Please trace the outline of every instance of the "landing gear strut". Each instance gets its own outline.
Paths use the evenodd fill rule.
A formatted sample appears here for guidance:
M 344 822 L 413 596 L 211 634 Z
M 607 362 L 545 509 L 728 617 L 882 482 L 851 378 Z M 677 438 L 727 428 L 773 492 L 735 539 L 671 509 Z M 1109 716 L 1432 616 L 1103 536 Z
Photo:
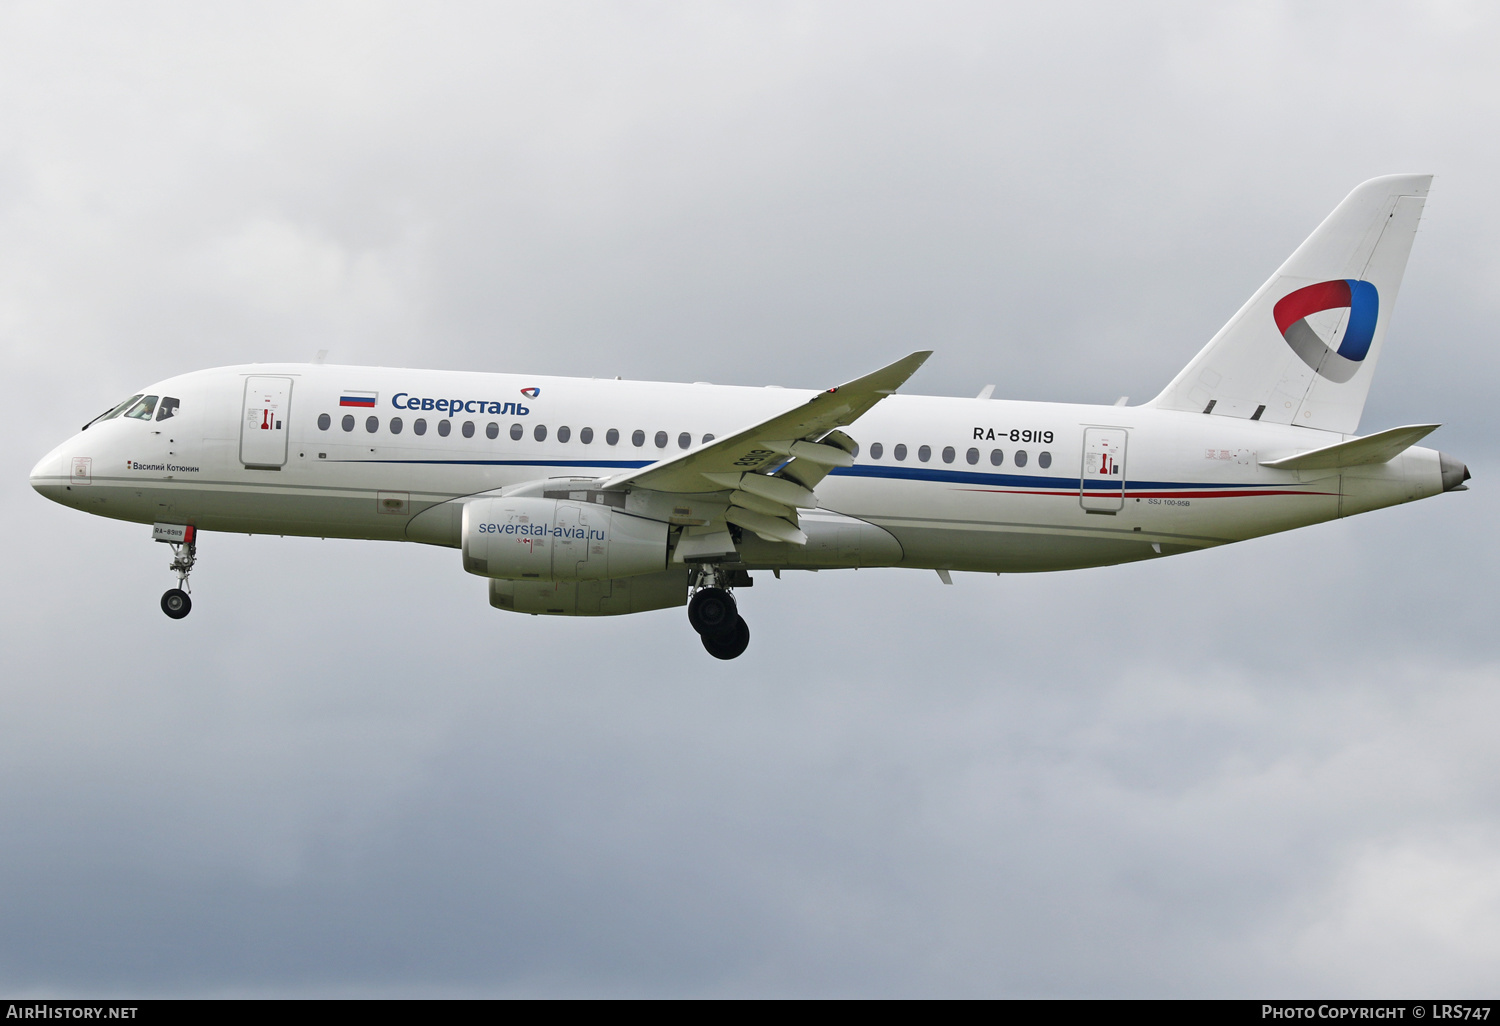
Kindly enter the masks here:
M 178 619 L 186 617 L 192 608 L 188 578 L 196 560 L 196 548 L 195 539 L 184 542 L 170 542 L 174 557 L 168 569 L 177 573 L 180 586 L 167 590 L 161 598 L 161 609 L 169 618 Z
M 715 567 L 706 566 L 699 572 L 695 592 L 688 605 L 689 623 L 700 636 L 705 650 L 717 659 L 728 660 L 736 658 L 747 649 L 750 638 L 748 625 L 738 613 L 733 594 L 722 585 L 733 583 L 731 577 Z

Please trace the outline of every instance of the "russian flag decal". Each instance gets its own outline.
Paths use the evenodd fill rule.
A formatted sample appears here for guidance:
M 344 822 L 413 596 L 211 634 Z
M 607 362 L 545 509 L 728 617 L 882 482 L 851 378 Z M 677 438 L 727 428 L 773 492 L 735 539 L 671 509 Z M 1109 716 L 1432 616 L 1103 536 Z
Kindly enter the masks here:
M 341 393 L 339 403 L 340 407 L 352 407 L 373 408 L 377 405 L 378 392 L 367 392 L 346 390 Z

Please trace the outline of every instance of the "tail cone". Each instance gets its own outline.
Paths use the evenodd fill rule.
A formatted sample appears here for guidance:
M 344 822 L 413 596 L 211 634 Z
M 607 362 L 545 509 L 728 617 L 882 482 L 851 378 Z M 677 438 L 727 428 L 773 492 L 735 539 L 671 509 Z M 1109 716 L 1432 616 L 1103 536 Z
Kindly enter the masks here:
M 1439 452 L 1443 486 L 1445 491 L 1467 490 L 1464 482 L 1470 479 L 1471 475 L 1466 465 L 1445 453 Z

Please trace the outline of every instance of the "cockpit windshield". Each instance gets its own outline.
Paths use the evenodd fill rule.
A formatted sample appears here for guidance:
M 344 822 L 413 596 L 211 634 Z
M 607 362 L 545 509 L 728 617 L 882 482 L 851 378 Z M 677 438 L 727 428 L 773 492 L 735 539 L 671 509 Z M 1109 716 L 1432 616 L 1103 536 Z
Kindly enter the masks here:
M 82 430 L 86 430 L 97 423 L 120 416 L 125 410 L 144 397 L 140 394 L 136 394 L 85 424 Z
M 124 417 L 149 421 L 151 419 L 158 401 L 158 396 L 149 395 L 143 397 L 124 414 Z
M 163 396 L 157 409 L 156 418 L 158 422 L 168 419 L 174 416 L 179 405 L 179 400 L 173 397 Z

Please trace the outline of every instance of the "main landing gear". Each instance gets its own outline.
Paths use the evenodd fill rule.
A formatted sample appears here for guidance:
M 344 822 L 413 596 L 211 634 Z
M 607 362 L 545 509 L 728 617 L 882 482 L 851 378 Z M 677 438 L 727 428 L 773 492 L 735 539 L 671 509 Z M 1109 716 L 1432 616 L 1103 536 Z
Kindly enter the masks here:
M 161 609 L 169 618 L 178 619 L 186 617 L 192 608 L 188 578 L 195 562 L 196 554 L 195 539 L 184 542 L 170 542 L 174 556 L 169 569 L 177 573 L 179 580 L 179 586 L 166 591 L 161 598 Z
M 688 605 L 689 624 L 699 633 L 705 650 L 717 659 L 728 660 L 736 658 L 747 649 L 750 638 L 748 625 L 738 613 L 734 596 L 724 585 L 730 583 L 749 583 L 748 574 L 743 582 L 737 581 L 717 568 L 705 567 L 699 574 L 695 592 Z

